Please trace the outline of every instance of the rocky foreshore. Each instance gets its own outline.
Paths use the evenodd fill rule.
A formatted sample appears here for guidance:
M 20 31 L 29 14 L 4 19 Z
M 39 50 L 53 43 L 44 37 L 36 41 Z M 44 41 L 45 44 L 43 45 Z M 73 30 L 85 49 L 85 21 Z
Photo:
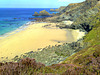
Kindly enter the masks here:
M 65 43 L 62 45 L 48 46 L 44 48 L 39 48 L 38 51 L 34 52 L 33 51 L 23 54 L 20 56 L 15 56 L 12 60 L 17 62 L 18 61 L 19 61 L 24 58 L 29 57 L 29 58 L 33 58 L 38 62 L 40 62 L 46 65 L 46 66 L 59 63 L 65 60 L 66 58 L 79 51 L 83 48 L 84 48 L 84 44 L 82 40 L 84 39 L 82 37 L 81 39 L 76 41 L 76 42 L 69 43 Z M 68 25 L 69 26 L 74 22 L 70 21 L 64 21 L 57 23 L 56 21 L 55 24 L 56 24 L 55 27 L 61 28 L 61 29 L 64 28 L 63 25 Z M 49 22 L 44 20 L 48 18 L 39 18 L 37 19 L 36 17 L 37 22 Z M 49 28 L 49 24 L 48 24 L 43 27 L 48 28 Z M 50 27 L 53 27 L 54 27 L 54 26 L 52 26 L 52 23 Z M 60 43 L 60 41 L 57 42 Z
M 24 58 L 29 57 L 29 58 L 33 58 L 38 62 L 40 62 L 46 65 L 46 66 L 54 64 L 57 64 L 63 61 L 70 56 L 77 52 L 86 47 L 83 42 L 83 38 L 81 38 L 81 39 L 76 41 L 76 42 L 69 43 L 65 43 L 62 45 L 48 46 L 47 47 L 38 49 L 38 51 L 37 52 L 33 52 L 33 51 L 23 54 L 20 56 L 16 56 L 11 60 L 15 61 L 19 61 Z M 64 20 L 57 22 L 58 19 L 57 18 L 55 22 L 52 21 L 50 21 L 55 19 L 53 18 L 57 16 L 52 16 L 54 17 L 42 18 L 32 18 L 36 20 L 35 22 L 45 22 L 56 23 L 56 27 L 59 27 L 61 29 L 65 28 L 69 29 L 73 29 L 75 28 L 71 27 L 73 23 L 73 21 L 67 20 L 68 21 Z M 49 27 L 49 25 L 45 26 L 48 27 Z M 51 18 L 51 20 L 47 20 L 50 19 Z
M 28 59 L 24 59 L 24 62 L 22 61 L 24 65 L 28 65 L 28 70 L 26 66 L 26 68 L 29 72 L 29 74 L 31 70 L 31 73 L 35 72 L 40 74 L 41 73 L 45 75 L 53 73 L 51 74 L 54 75 L 100 75 L 100 1 L 98 0 L 86 0 L 86 1 L 79 3 L 70 4 L 62 9 L 63 10 L 60 10 L 59 16 L 56 16 L 42 19 L 41 21 L 45 22 L 49 22 L 58 23 L 59 21 L 59 24 L 57 24 L 57 27 L 64 28 L 74 29 L 78 29 L 87 33 L 85 37 L 82 38 L 76 42 L 69 43 L 65 43 L 62 45 L 50 46 L 43 48 L 38 49 L 38 52 L 33 52 L 33 51 L 20 55 L 22 56 L 15 56 L 17 57 L 13 58 L 13 61 L 19 61 L 24 58 L 28 57 L 31 58 L 35 58 L 37 62 L 41 62 L 47 65 L 52 65 L 50 66 L 42 67 L 41 69 L 39 66 L 39 70 L 37 70 L 38 68 L 33 71 L 29 66 L 30 66 L 29 63 L 32 63 L 30 62 L 34 60 L 32 59 L 33 60 L 26 58 Z M 68 21 L 70 21 L 69 23 L 68 25 Z M 0 72 L 3 72 L 4 74 L 3 70 Z M 21 71 L 23 74 L 23 70 Z M 25 69 L 24 72 L 26 72 L 27 73 Z M 8 65 L 8 63 L 5 64 Z M 35 65 L 37 66 L 38 65 L 34 64 Z M 66 22 L 67 20 L 67 24 Z M 23 69 L 23 65 L 22 68 Z M 1 64 L 2 66 L 2 63 Z M 5 70 L 5 67 L 4 68 Z
M 67 43 L 65 43 L 62 45 L 55 46 L 57 45 L 50 47 L 52 46 L 45 47 L 47 48 L 39 49 L 38 48 L 38 52 L 33 52 L 33 51 L 20 55 L 22 56 L 16 56 L 14 59 L 13 57 L 13 61 L 19 61 L 24 58 L 29 57 L 29 58 L 33 58 L 38 62 L 40 62 L 48 66 L 49 65 L 55 64 L 59 63 L 63 61 L 70 56 L 75 53 L 86 47 L 86 44 L 85 46 L 83 40 L 84 38 L 79 39 L 81 40 L 77 40 L 77 42 Z M 81 27 L 77 27 L 80 26 L 80 25 L 74 26 L 76 25 L 72 25 L 76 22 L 70 18 L 71 17 L 66 16 L 62 18 L 62 15 L 60 15 L 61 11 L 58 15 L 54 15 L 53 17 L 43 18 L 31 18 L 29 19 L 33 19 L 37 20 L 34 22 L 44 22 L 57 23 L 56 27 L 59 27 L 61 29 L 65 28 L 70 29 L 76 29 L 74 30 L 79 29 L 81 31 L 83 31 L 87 33 L 88 32 L 87 28 L 88 30 L 88 26 L 83 26 L 81 25 Z M 76 6 L 79 4 L 72 4 L 68 6 L 69 9 L 69 6 L 73 7 L 75 5 Z M 36 13 L 33 15 L 38 16 L 41 14 Z M 64 14 L 64 7 L 62 11 Z M 70 19 L 65 19 L 65 17 L 69 18 Z M 67 14 L 69 14 L 68 12 Z M 49 15 L 48 13 L 47 15 Z
M 83 45 L 82 39 L 78 40 L 77 42 L 69 43 L 65 43 L 62 45 L 48 46 L 47 47 L 38 49 L 38 51 L 37 52 L 33 52 L 33 51 L 23 54 L 20 56 L 15 56 L 13 59 L 13 61 L 19 61 L 24 58 L 29 57 L 29 58 L 33 58 L 38 62 L 40 62 L 46 65 L 46 66 L 59 63 L 65 60 L 66 58 L 79 51 L 83 48 L 84 48 L 84 43 Z
M 46 66 L 59 63 L 63 61 L 70 56 L 75 53 L 86 47 L 83 42 L 83 38 L 80 39 L 75 42 L 69 43 L 63 43 L 63 45 L 48 46 L 44 48 L 39 48 L 38 51 L 34 52 L 33 51 L 23 54 L 20 56 L 16 56 L 12 59 L 13 61 L 17 61 L 17 62 L 24 58 L 29 57 L 29 58 L 33 58 L 38 62 L 40 62 L 46 65 Z M 70 27 L 65 27 L 65 25 L 68 26 L 72 25 L 73 22 L 71 21 L 60 21 L 62 22 L 57 23 L 59 22 L 55 22 L 56 26 L 57 27 L 62 28 L 60 29 L 65 28 L 70 29 L 68 28 L 73 29 Z M 36 21 L 39 22 L 49 22 L 44 20 L 48 18 L 36 18 Z M 49 25 L 47 25 L 43 27 L 47 28 L 45 27 L 47 27 L 48 29 Z M 58 43 L 60 43 L 59 41 Z

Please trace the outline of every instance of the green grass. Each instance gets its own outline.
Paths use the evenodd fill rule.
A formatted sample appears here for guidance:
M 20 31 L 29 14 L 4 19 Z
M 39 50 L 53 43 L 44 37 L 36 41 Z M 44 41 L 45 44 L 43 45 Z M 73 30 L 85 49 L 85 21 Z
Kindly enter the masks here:
M 85 43 L 89 43 L 89 45 L 99 45 L 100 43 L 100 23 L 98 27 L 94 27 L 85 37 L 84 40 Z
M 93 58 L 94 58 L 98 55 L 100 55 L 100 23 L 96 24 L 95 23 L 95 27 L 84 37 L 84 42 L 88 47 L 80 51 L 66 59 L 63 63 L 70 63 L 79 65 L 82 64 L 80 65 L 85 65 L 91 61 L 92 59 Z M 95 55 L 96 56 L 93 55 L 94 53 Z M 89 57 L 90 57 L 90 58 L 89 59 Z
M 0 73 L 11 73 L 16 72 L 16 74 L 18 75 L 17 73 L 20 73 L 22 75 L 26 75 L 24 74 L 30 75 L 34 74 L 34 75 L 38 74 L 39 75 L 51 74 L 49 73 L 56 75 L 56 74 L 69 75 L 82 75 L 87 74 L 85 75 L 90 75 L 94 74 L 95 75 L 99 75 L 100 73 L 100 41 L 100 12 L 96 13 L 95 11 L 95 14 L 91 13 L 91 15 L 86 14 L 91 11 L 93 12 L 95 9 L 99 10 L 99 5 L 96 5 L 96 6 L 91 8 L 87 10 L 88 9 L 81 9 L 83 10 L 81 11 L 86 10 L 86 13 L 85 13 L 81 16 L 76 19 L 76 22 L 74 22 L 74 25 L 79 25 L 83 24 L 84 25 L 86 24 L 90 26 L 90 27 L 93 26 L 93 28 L 84 38 L 84 43 L 87 47 L 70 56 L 73 53 L 75 49 L 76 51 L 77 49 L 75 45 L 75 48 L 73 43 L 73 45 L 65 44 L 62 45 L 49 47 L 45 48 L 40 52 L 35 52 L 27 53 L 19 58 L 18 57 L 18 56 L 15 57 L 15 61 L 20 60 L 22 58 L 31 57 L 24 60 L 17 63 L 10 63 L 6 64 L 0 63 Z M 53 64 L 54 63 L 60 59 L 62 57 L 67 57 L 65 56 L 69 56 L 71 57 L 69 57 L 66 59 L 60 64 Z M 37 61 L 38 62 L 40 61 L 45 64 L 50 63 L 51 63 L 54 65 L 48 66 L 46 66 L 42 64 L 38 63 L 36 63 L 33 59 L 29 59 L 34 57 Z M 91 0 L 92 1 L 93 1 L 87 8 L 88 8 L 92 5 L 94 6 L 95 3 L 94 2 L 94 0 Z M 78 7 L 76 7 L 71 10 L 75 10 L 76 13 L 76 9 L 79 10 Z M 87 3 L 91 3 L 90 2 L 90 0 L 88 0 L 87 1 Z M 81 3 L 79 7 L 81 8 L 82 4 Z M 71 48 L 72 45 L 74 49 Z M 5 72 L 3 71 L 4 69 L 5 71 Z M 49 62 L 46 62 L 47 61 Z M 13 69 L 15 70 L 12 70 Z
M 88 64 L 91 60 L 92 62 L 92 58 L 96 58 L 100 56 L 100 45 L 93 45 L 95 46 L 91 46 L 87 48 L 82 50 L 75 54 L 71 56 L 61 63 L 74 64 L 75 64 L 79 66 L 82 66 Z

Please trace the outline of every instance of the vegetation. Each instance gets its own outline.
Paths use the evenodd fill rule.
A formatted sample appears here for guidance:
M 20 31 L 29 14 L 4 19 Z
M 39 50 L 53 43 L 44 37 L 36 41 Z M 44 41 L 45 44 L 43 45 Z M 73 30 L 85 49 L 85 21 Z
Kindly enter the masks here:
M 74 29 L 78 29 L 83 30 L 87 32 L 86 36 L 81 40 L 78 41 L 70 44 L 66 44 L 55 46 L 50 46 L 43 49 L 39 49 L 39 51 L 37 52 L 30 52 L 20 56 L 20 57 L 17 56 L 12 60 L 17 61 L 19 62 L 15 63 L 11 62 L 7 63 L 0 63 L 0 75 L 8 75 L 6 74 L 15 75 L 52 75 L 100 75 L 100 21 L 100 6 L 98 2 L 100 0 L 86 0 L 86 1 L 81 3 L 75 4 L 71 4 L 68 6 L 64 8 L 60 12 L 61 15 L 57 17 L 57 20 L 73 20 L 74 22 L 71 26 L 70 28 Z M 38 63 L 36 62 L 42 62 L 44 64 Z M 45 12 L 43 11 L 42 11 L 41 14 Z M 34 58 L 36 58 L 35 59 L 31 59 Z M 44 65 L 45 63 L 46 65 L 46 66 Z M 25 58 L 28 57 L 30 58 Z M 36 59 L 36 61 L 34 60 Z M 75 53 L 76 52 L 78 53 Z M 57 64 L 58 63 L 60 64 Z M 48 65 L 50 66 L 47 66 Z
M 89 46 L 94 45 L 99 45 L 100 44 L 100 23 L 96 25 L 99 25 L 99 26 L 96 27 L 96 26 L 87 34 L 84 40 L 84 42 L 89 44 Z
M 84 72 L 83 71 L 85 71 L 90 75 L 92 74 L 96 75 L 99 75 L 100 73 L 100 45 L 93 45 L 95 46 L 91 46 L 85 49 L 84 49 L 70 57 L 66 59 L 63 63 L 71 64 L 76 65 L 82 67 L 83 70 L 82 72 L 82 70 L 79 71 L 84 74 L 86 73 Z M 72 72 L 73 74 L 73 71 Z
M 81 50 L 81 49 L 83 46 L 82 42 L 78 41 L 80 42 L 74 42 L 70 44 L 64 43 L 66 44 L 61 45 L 51 46 L 46 47 L 42 49 L 41 48 L 37 50 L 40 50 L 37 52 L 33 52 L 33 51 L 23 54 L 20 56 L 19 57 L 17 56 L 12 60 L 16 61 L 19 61 L 24 58 L 29 57 L 29 58 L 33 58 L 38 62 L 40 62 L 46 65 L 46 66 L 58 63 L 62 61 L 66 58 L 70 56 L 74 53 L 75 53 L 80 50 Z

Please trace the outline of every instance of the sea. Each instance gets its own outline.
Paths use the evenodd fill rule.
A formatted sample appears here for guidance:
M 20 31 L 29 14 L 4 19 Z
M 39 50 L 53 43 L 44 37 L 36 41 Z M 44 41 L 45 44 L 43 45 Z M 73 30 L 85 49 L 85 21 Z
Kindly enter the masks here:
M 26 24 L 29 24 L 27 23 L 35 20 L 33 19 L 29 19 L 32 18 L 37 18 L 50 17 L 48 16 L 33 16 L 34 13 L 37 12 L 39 13 L 40 11 L 45 10 L 51 14 L 54 13 L 59 13 L 57 12 L 50 12 L 50 10 L 51 8 L 0 8 L 0 36 L 1 36 L 12 31 L 13 31 Z M 55 9 L 57 8 L 52 8 L 54 9 Z

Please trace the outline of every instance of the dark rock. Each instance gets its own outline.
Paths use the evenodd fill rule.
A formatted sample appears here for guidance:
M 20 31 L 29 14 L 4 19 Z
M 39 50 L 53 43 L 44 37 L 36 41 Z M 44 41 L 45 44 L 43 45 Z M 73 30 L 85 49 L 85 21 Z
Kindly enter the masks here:
M 13 18 L 16 19 L 18 18 Z

